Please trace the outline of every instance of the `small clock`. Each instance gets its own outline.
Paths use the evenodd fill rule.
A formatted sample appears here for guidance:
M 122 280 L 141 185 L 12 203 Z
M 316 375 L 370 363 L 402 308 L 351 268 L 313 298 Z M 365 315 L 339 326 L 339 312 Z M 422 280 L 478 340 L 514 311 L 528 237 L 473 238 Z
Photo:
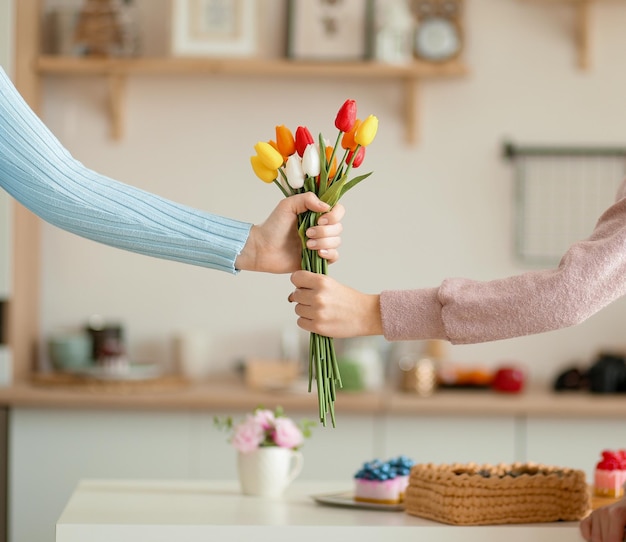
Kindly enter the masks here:
M 432 62 L 441 62 L 449 60 L 459 55 L 462 48 L 462 33 L 459 19 L 460 13 L 460 0 L 418 0 L 413 3 L 413 8 L 417 21 L 414 37 L 414 53 L 416 57 Z

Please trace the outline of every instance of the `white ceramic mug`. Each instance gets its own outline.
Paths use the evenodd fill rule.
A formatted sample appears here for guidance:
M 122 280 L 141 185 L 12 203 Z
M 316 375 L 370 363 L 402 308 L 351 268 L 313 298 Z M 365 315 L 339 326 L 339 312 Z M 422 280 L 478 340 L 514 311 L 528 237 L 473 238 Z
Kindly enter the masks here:
M 238 452 L 238 470 L 241 489 L 244 494 L 268 497 L 279 497 L 289 485 L 301 472 L 303 465 L 303 457 L 301 453 L 287 448 L 275 447 L 265 447 L 246 453 Z
M 210 372 L 210 337 L 205 331 L 201 330 L 188 329 L 178 331 L 174 336 L 173 344 L 174 350 L 174 361 L 176 370 L 183 376 L 192 380 L 203 380 L 207 378 Z

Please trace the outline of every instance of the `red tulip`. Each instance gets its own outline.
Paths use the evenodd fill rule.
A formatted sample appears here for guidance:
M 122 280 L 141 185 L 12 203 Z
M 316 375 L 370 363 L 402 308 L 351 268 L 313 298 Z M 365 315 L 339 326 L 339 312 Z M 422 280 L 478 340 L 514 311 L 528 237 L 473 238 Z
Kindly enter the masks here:
M 309 130 L 305 127 L 299 126 L 296 131 L 295 140 L 295 144 L 296 150 L 299 156 L 302 157 L 307 146 L 314 143 L 314 140 Z
M 338 112 L 335 121 L 336 128 L 343 132 L 347 132 L 351 131 L 356 120 L 357 108 L 355 100 L 346 100 Z
M 360 147 L 352 163 L 352 168 L 358 168 L 362 163 L 365 157 L 365 147 Z M 354 155 L 354 151 L 350 150 L 347 157 L 347 162 L 349 165 L 353 155 Z

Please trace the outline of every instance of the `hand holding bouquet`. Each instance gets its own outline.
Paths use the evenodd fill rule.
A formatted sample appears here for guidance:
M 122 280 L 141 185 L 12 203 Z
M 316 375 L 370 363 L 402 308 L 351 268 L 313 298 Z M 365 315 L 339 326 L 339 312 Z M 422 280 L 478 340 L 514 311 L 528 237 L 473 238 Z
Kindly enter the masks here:
M 256 175 L 265 182 L 276 184 L 286 197 L 308 191 L 315 193 L 321 200 L 333 207 L 345 193 L 371 174 L 371 172 L 350 179 L 351 170 L 360 166 L 364 160 L 366 148 L 374 139 L 378 126 L 378 119 L 371 114 L 363 122 L 357 118 L 357 109 L 355 100 L 346 100 L 337 113 L 335 123 L 338 133 L 335 143 L 331 145 L 320 132 L 317 143 L 306 126 L 299 126 L 294 135 L 285 125 L 276 126 L 276 141 L 258 142 L 255 146 L 256 155 L 251 157 L 251 165 Z M 337 363 L 333 339 L 311 333 L 309 352 L 309 392 L 314 374 L 317 385 L 320 422 L 326 426 L 326 415 L 330 413 L 333 426 L 335 426 L 334 402 L 336 397 L 336 388 L 341 386 L 341 379 Z M 327 274 L 328 263 L 317 252 L 306 247 L 306 230 L 316 225 L 320 214 L 309 211 L 299 215 L 299 234 L 302 241 L 302 269 L 317 273 Z

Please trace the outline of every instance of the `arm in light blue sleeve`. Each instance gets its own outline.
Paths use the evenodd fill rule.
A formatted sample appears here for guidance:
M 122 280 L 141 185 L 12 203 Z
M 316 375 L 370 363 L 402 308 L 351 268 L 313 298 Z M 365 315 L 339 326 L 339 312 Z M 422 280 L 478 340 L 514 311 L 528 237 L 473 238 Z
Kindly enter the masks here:
M 114 180 L 89 169 L 72 157 L 23 100 L 4 71 L 0 67 L 0 186 L 29 210 L 51 224 L 75 234 L 104 244 L 150 256 L 236 273 L 234 262 L 246 242 L 252 225 L 201 211 L 165 199 L 150 193 Z

